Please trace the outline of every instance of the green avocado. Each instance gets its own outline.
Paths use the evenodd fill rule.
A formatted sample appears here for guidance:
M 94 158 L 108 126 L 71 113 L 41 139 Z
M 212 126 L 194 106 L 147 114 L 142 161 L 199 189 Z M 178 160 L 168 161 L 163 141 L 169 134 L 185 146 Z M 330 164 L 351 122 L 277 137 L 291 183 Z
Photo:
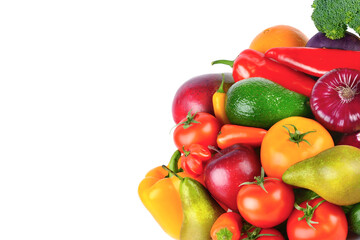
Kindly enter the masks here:
M 309 104 L 309 98 L 305 96 L 287 89 L 276 83 L 264 78 L 254 77 L 235 82 L 228 90 L 225 106 L 226 113 L 229 120 L 232 124 L 255 127 L 263 128 L 267 129 L 277 122 L 285 118 L 292 116 L 312 117 L 312 113 Z

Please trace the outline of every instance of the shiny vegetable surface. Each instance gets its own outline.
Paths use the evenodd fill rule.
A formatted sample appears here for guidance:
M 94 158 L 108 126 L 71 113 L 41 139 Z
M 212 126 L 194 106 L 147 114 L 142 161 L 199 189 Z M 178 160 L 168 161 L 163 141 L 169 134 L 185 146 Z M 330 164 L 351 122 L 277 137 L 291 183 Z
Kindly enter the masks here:
M 219 88 L 213 95 L 212 100 L 214 112 L 215 117 L 218 119 L 221 124 L 226 124 L 230 123 L 227 116 L 225 111 L 225 107 L 226 93 L 225 93 L 223 85 L 224 85 L 225 76 L 223 74 L 223 78 L 221 84 Z
M 160 166 L 148 172 L 145 177 L 140 183 L 138 187 L 138 194 L 143 204 L 166 233 L 175 239 L 179 239 L 181 226 L 183 219 L 179 191 L 180 181 L 176 176 L 168 177 L 168 172 Z M 180 157 L 180 153 L 177 149 L 173 155 L 170 164 L 173 167 L 177 168 L 177 162 Z M 173 170 L 178 171 L 178 169 L 171 169 Z M 183 175 L 186 173 L 178 173 Z
M 293 190 L 290 186 L 284 183 L 280 179 L 264 177 L 263 173 L 262 175 L 255 178 L 256 182 L 248 182 L 242 184 L 237 196 L 237 204 L 240 215 L 248 222 L 256 227 L 267 228 L 275 227 L 286 220 L 292 211 L 295 199 Z
M 283 173 L 292 165 L 315 155 L 324 150 L 334 146 L 333 140 L 329 132 L 320 124 L 312 119 L 301 117 L 289 117 L 278 122 L 271 127 L 265 136 L 261 145 L 261 160 L 262 166 L 269 177 L 281 178 Z
M 277 229 L 273 228 L 263 228 L 265 229 L 257 228 L 252 228 L 247 232 L 246 232 L 242 235 L 241 240 L 285 240 L 285 239 L 282 235 Z
M 200 176 L 203 172 L 203 166 L 204 162 L 205 162 L 211 158 L 211 153 L 207 146 L 205 147 L 199 144 L 191 144 L 187 150 L 183 149 L 184 152 L 180 159 L 181 165 L 183 170 L 189 174 L 194 177 L 196 177 Z
M 306 75 L 300 72 L 294 70 L 284 65 L 265 57 L 264 53 L 259 52 L 255 50 L 250 49 L 246 49 L 239 54 L 235 60 L 236 61 L 220 60 L 214 61 L 213 64 L 217 64 L 220 63 L 230 65 L 233 69 L 233 77 L 235 82 L 245 79 L 253 77 L 260 77 L 265 78 L 277 83 L 290 90 L 304 95 L 306 96 L 310 96 L 311 91 L 315 83 L 315 81 Z
M 327 73 L 317 80 L 310 98 L 310 107 L 317 121 L 329 130 L 344 133 L 351 133 L 360 130 L 360 72 L 359 70 L 344 68 L 338 68 L 340 69 L 335 69 Z
M 216 141 L 219 130 L 220 132 L 221 125 L 219 121 L 212 115 L 208 113 L 193 113 L 189 112 L 186 118 L 184 119 L 178 124 L 173 133 L 174 142 L 177 147 L 182 152 L 184 147 L 186 150 L 191 144 L 196 143 L 207 147 L 210 146 L 216 146 Z
M 265 54 L 265 56 L 289 67 L 304 73 L 315 76 L 320 77 L 326 73 L 336 68 L 349 68 L 356 69 L 360 70 L 360 51 L 354 51 L 335 49 L 316 48 L 304 47 L 291 47 L 285 48 L 273 48 L 268 50 Z
M 263 139 L 267 132 L 267 130 L 260 128 L 250 127 L 231 124 L 226 124 L 221 127 L 221 129 L 219 134 L 217 137 L 217 144 L 219 148 L 223 149 L 235 144 L 239 143 L 243 144 L 247 144 L 255 147 L 261 145 Z
M 219 216 L 215 222 L 214 223 L 211 229 L 211 234 L 212 240 L 239 240 L 241 235 L 242 225 L 242 220 L 241 216 L 237 213 L 233 212 L 226 212 Z
M 348 233 L 348 225 L 345 214 L 340 207 L 325 201 L 321 198 L 318 198 L 301 203 L 291 214 L 287 222 L 287 233 L 290 240 L 318 240 L 322 239 L 331 240 L 345 240 Z

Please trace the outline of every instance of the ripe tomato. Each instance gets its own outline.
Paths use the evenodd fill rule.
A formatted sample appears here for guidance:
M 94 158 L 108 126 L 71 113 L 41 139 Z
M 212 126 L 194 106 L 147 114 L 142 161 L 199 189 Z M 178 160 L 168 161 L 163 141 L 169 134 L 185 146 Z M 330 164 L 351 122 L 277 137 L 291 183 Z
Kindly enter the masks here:
M 266 229 L 254 228 L 256 229 L 252 229 L 246 234 L 242 235 L 240 239 L 243 240 L 250 240 L 254 239 L 259 240 L 285 240 L 281 233 L 277 230 L 273 228 L 264 228 Z
M 334 146 L 333 140 L 329 132 L 319 123 L 312 119 L 301 117 L 290 117 L 279 121 L 270 128 L 264 138 L 261 145 L 261 163 L 268 177 L 272 177 L 281 178 L 284 172 L 292 165 L 298 162 L 314 156 L 322 151 Z
M 288 219 L 287 224 L 287 233 L 290 240 L 317 240 L 321 239 L 332 240 L 346 240 L 348 231 L 348 226 L 346 216 L 344 212 L 341 207 L 330 203 L 325 201 L 320 204 L 313 212 L 311 219 L 313 228 L 309 226 L 305 218 L 299 221 L 299 218 L 303 218 L 305 212 L 295 209 L 294 210 Z M 306 209 L 307 207 L 307 202 L 310 207 L 314 207 L 318 204 L 324 199 L 318 197 L 317 199 L 306 201 L 300 204 L 300 207 Z
M 177 126 L 174 131 L 173 135 L 175 144 L 178 149 L 183 153 L 183 148 L 187 149 L 190 145 L 195 143 L 207 147 L 210 145 L 216 147 L 216 142 L 217 136 L 220 130 L 221 126 L 220 122 L 211 114 L 202 112 L 193 114 L 189 112 L 186 118 L 183 119 Z
M 285 221 L 292 212 L 294 204 L 294 193 L 291 187 L 278 179 L 269 178 L 265 177 L 263 181 L 263 186 L 267 192 L 259 185 L 255 184 L 242 185 L 237 196 L 237 204 L 240 215 L 248 222 L 256 227 L 265 228 L 271 228 Z

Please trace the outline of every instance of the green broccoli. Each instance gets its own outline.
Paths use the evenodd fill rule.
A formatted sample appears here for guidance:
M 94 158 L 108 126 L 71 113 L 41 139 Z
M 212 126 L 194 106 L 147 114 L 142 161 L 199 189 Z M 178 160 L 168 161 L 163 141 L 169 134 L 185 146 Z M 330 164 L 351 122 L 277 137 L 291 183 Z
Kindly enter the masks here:
M 325 33 L 326 37 L 333 39 L 339 39 L 345 36 L 345 32 L 349 26 L 351 28 L 360 35 L 360 0 L 314 0 L 312 7 L 314 9 L 311 17 L 317 29 L 321 32 Z

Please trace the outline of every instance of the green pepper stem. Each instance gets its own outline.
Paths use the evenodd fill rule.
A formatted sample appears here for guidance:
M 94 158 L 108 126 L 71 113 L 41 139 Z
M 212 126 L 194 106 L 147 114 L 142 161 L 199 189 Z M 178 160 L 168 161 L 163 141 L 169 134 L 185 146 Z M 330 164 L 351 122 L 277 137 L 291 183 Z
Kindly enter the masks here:
M 224 85 L 225 77 L 224 73 L 223 75 L 222 73 L 222 81 L 220 86 L 217 91 L 219 93 L 225 93 L 223 85 Z
M 234 62 L 235 61 L 229 60 L 218 60 L 214 61 L 211 63 L 212 65 L 217 64 L 224 64 L 230 66 L 232 68 L 233 68 Z
M 169 169 L 173 172 L 178 173 L 180 171 L 178 167 L 178 162 L 180 158 L 181 154 L 182 153 L 178 150 L 176 150 L 173 154 L 170 160 L 169 165 Z M 174 174 L 170 172 L 169 173 L 169 177 L 175 176 L 174 175 Z

